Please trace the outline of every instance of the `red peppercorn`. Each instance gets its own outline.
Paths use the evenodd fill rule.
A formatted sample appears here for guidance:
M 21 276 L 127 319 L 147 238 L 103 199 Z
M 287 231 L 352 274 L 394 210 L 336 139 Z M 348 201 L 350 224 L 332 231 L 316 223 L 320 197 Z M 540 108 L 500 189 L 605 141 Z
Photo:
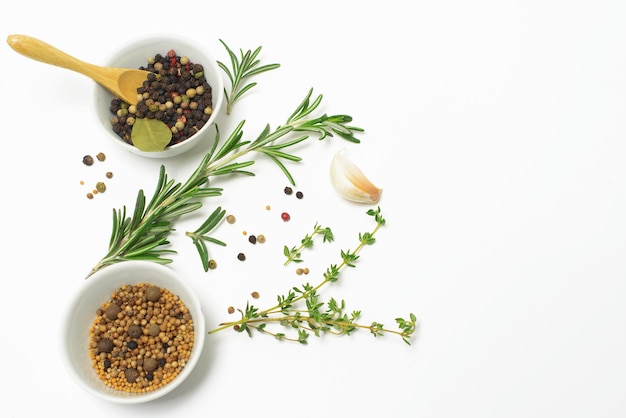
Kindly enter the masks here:
M 287 212 L 283 212 L 281 215 L 281 219 L 286 222 L 290 220 L 290 216 Z

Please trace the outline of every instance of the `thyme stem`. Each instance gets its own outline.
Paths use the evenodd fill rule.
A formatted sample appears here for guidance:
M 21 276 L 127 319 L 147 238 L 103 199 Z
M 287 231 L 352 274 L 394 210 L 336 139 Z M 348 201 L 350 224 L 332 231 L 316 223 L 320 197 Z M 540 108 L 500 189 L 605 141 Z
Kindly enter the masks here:
M 327 304 L 322 303 L 317 294 L 320 289 L 329 283 L 336 282 L 339 278 L 340 273 L 344 267 L 355 267 L 354 263 L 359 257 L 359 253 L 367 245 L 372 245 L 375 241 L 374 236 L 385 222 L 380 212 L 380 208 L 366 212 L 375 218 L 376 225 L 371 232 L 359 234 L 359 243 L 354 251 L 341 251 L 342 261 L 337 265 L 331 265 L 325 273 L 322 281 L 317 286 L 312 286 L 307 283 L 300 289 L 295 287 L 285 296 L 278 296 L 278 304 L 264 310 L 259 310 L 248 303 L 245 309 L 239 310 L 241 317 L 238 321 L 222 322 L 208 334 L 213 334 L 231 327 L 240 332 L 246 331 L 251 337 L 251 330 L 270 335 L 280 340 L 292 341 L 305 344 L 311 332 L 318 337 L 323 333 L 329 333 L 335 335 L 347 335 L 358 329 L 367 329 L 375 336 L 381 336 L 385 334 L 394 334 L 400 336 L 408 345 L 411 335 L 415 332 L 417 319 L 414 314 L 410 314 L 408 320 L 401 318 L 395 318 L 400 330 L 394 330 L 384 327 L 381 323 L 374 322 L 370 325 L 361 324 L 356 322 L 360 315 L 360 311 L 353 311 L 350 316 L 344 313 L 345 307 L 344 301 L 338 302 L 331 298 Z M 279 324 L 291 330 L 297 329 L 297 337 L 290 337 L 280 332 L 274 332 L 267 329 L 269 324 Z M 306 304 L 306 309 L 294 307 L 299 302 Z M 325 304 L 327 309 L 321 310 Z

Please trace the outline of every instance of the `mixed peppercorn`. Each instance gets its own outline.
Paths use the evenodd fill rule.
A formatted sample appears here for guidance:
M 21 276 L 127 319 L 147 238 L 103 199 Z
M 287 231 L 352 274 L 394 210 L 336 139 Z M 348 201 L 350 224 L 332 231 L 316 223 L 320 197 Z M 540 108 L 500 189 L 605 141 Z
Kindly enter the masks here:
M 172 49 L 166 55 L 158 54 L 148 60 L 147 66 L 138 68 L 149 71 L 148 78 L 138 90 L 138 105 L 131 105 L 117 98 L 113 99 L 110 104 L 110 111 L 114 115 L 111 121 L 113 131 L 127 143 L 132 144 L 131 134 L 133 126 L 137 118 L 147 118 L 163 121 L 173 134 L 169 145 L 177 144 L 187 139 L 199 131 L 209 119 L 213 111 L 212 94 L 212 89 L 204 74 L 204 67 L 200 64 L 191 62 L 188 57 L 180 56 Z

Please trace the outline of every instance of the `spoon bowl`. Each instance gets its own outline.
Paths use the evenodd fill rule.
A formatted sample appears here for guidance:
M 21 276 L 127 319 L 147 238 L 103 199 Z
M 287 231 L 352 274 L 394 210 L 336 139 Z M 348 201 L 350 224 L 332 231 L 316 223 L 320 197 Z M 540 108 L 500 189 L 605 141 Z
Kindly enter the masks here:
M 98 66 L 78 59 L 36 38 L 20 34 L 8 35 L 7 42 L 12 49 L 29 58 L 48 64 L 74 71 L 89 77 L 119 98 L 130 104 L 137 104 L 137 90 L 147 78 L 148 72 L 143 70 Z

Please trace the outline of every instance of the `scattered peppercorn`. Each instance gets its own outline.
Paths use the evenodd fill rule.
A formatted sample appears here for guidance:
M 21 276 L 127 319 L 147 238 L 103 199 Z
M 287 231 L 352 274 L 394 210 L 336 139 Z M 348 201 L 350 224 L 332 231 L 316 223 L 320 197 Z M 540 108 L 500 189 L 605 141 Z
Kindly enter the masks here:
M 258 299 L 260 295 L 259 294 L 259 293 L 255 291 L 251 293 L 251 295 L 254 299 Z
M 283 212 L 281 215 L 281 219 L 286 222 L 290 220 L 290 216 L 287 212 Z
M 214 259 L 210 259 L 208 263 L 208 265 L 209 269 L 213 270 L 213 269 L 217 268 L 217 263 Z
M 227 214 L 226 221 L 230 224 L 231 224 L 235 223 L 236 219 L 234 215 L 230 214 L 228 216 Z
M 266 239 L 264 235 L 263 236 L 262 234 L 257 236 L 257 242 L 260 243 L 265 243 Z
M 85 165 L 89 166 L 93 165 L 94 161 L 92 156 L 90 155 L 85 155 L 82 160 Z
M 303 270 L 303 272 L 305 275 L 309 274 L 309 268 L 307 267 L 306 266 Z
M 298 199 L 302 199 L 303 197 L 303 193 L 300 191 L 299 190 L 296 194 L 296 196 Z
M 257 237 L 255 235 L 251 235 L 248 237 L 248 241 L 253 244 L 256 244 L 257 240 Z
M 106 172 L 105 176 L 109 179 L 111 179 L 113 177 L 113 173 L 109 171 L 110 172 Z
M 293 191 L 291 187 L 288 186 L 284 188 L 284 193 L 287 195 L 291 195 Z
M 93 199 L 94 195 L 90 192 L 89 191 L 86 195 L 87 198 L 89 199 Z
M 302 275 L 304 271 L 302 268 L 297 268 L 296 270 L 296 274 L 298 275 Z
M 229 306 L 228 308 L 228 312 L 229 314 L 233 314 L 235 311 L 234 307 L 233 306 Z
M 97 182 L 96 185 L 96 190 L 100 193 L 104 193 L 106 190 L 106 186 L 104 182 Z
M 246 259 L 245 254 L 243 253 L 239 253 L 237 256 L 238 260 L 243 261 Z
M 106 157 L 104 153 L 100 152 L 96 155 L 96 157 L 97 159 L 102 162 L 103 161 L 107 158 Z

